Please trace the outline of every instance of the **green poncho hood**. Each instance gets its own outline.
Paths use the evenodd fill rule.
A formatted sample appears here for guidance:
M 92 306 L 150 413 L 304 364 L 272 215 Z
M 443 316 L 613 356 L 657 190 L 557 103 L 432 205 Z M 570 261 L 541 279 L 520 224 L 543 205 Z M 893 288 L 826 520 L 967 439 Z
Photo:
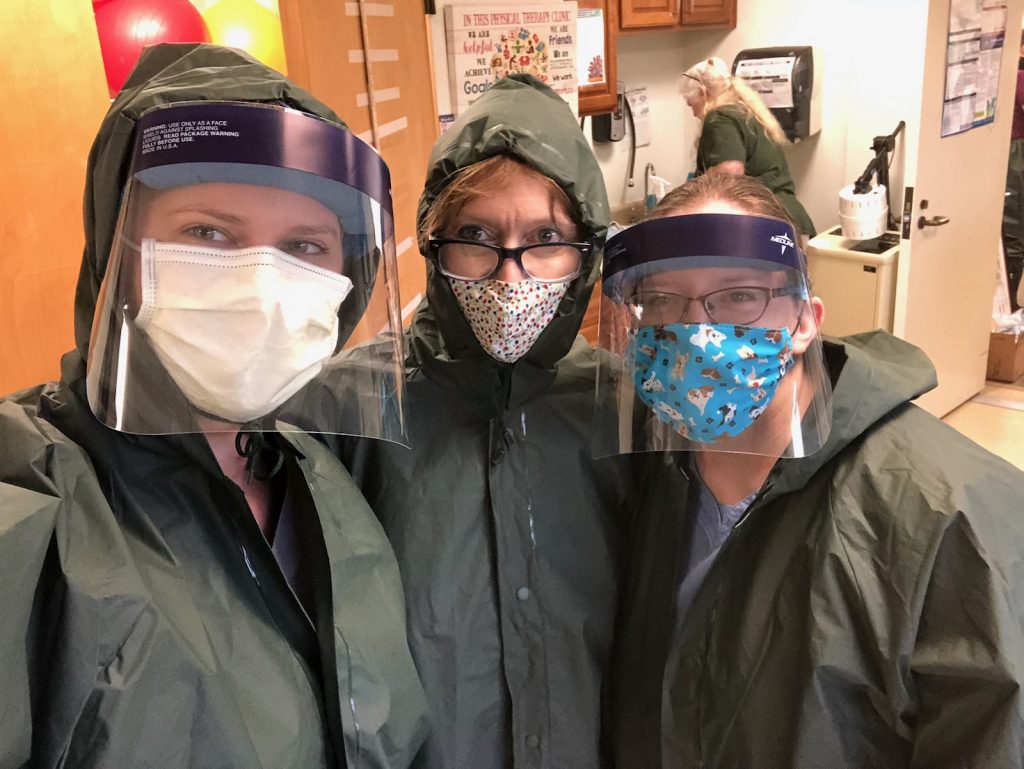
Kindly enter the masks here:
M 515 75 L 499 81 L 459 117 L 435 145 L 429 160 L 425 188 L 418 207 L 418 237 L 421 252 L 426 253 L 425 217 L 433 201 L 461 170 L 497 155 L 507 155 L 526 164 L 552 179 L 565 191 L 582 226 L 581 238 L 595 246 L 577 278 L 572 282 L 554 318 L 523 358 L 513 364 L 500 363 L 484 352 L 463 315 L 446 278 L 427 262 L 427 303 L 418 310 L 412 329 L 412 349 L 419 365 L 429 368 L 432 377 L 452 382 L 452 386 L 503 402 L 518 402 L 549 384 L 555 364 L 567 354 L 581 325 L 597 275 L 609 218 L 607 197 L 600 168 L 568 105 L 552 90 L 528 75 Z

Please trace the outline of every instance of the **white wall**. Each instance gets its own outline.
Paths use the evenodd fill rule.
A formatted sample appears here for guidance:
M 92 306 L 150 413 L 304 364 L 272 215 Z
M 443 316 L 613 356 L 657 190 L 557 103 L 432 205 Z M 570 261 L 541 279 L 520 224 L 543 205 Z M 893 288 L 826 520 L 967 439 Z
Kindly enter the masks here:
M 651 95 L 651 120 L 654 127 L 652 144 L 637 151 L 637 188 L 625 189 L 627 142 L 594 148 L 603 167 L 612 205 L 643 198 L 642 173 L 645 162 L 654 162 L 658 173 L 680 184 L 695 165 L 695 141 L 700 126 L 676 91 L 677 75 L 705 56 L 719 56 L 730 64 L 739 51 L 749 48 L 783 45 L 814 45 L 823 57 L 822 132 L 786 150 L 798 195 L 820 231 L 838 223 L 837 204 L 839 189 L 860 174 L 872 156 L 869 149 L 873 136 L 891 132 L 888 119 L 872 126 L 870 135 L 857 139 L 862 148 L 848 167 L 847 136 L 848 115 L 852 112 L 848 91 L 855 36 L 851 31 L 858 21 L 849 10 L 841 11 L 833 5 L 815 0 L 791 0 L 785 3 L 767 3 L 762 0 L 738 0 L 737 29 L 729 31 L 667 32 L 623 36 L 619 38 L 619 78 L 627 87 L 646 83 Z M 856 49 L 870 58 L 872 46 L 867 41 Z

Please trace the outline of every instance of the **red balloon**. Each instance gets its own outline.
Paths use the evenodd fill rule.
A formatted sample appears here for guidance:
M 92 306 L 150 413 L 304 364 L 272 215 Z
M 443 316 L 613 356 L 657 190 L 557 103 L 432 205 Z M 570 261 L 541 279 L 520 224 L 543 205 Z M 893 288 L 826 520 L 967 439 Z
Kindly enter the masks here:
M 118 92 L 130 73 L 145 46 L 163 42 L 210 42 L 209 32 L 200 14 L 189 0 L 93 0 L 93 6 L 108 85 L 111 98 Z

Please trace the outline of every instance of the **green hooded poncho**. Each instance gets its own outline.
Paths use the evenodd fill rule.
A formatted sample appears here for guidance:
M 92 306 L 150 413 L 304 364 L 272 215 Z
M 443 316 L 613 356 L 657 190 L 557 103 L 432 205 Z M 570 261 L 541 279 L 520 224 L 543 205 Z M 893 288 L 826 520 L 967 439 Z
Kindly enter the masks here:
M 153 105 L 192 100 L 283 102 L 340 123 L 327 107 L 277 74 L 237 51 L 209 46 L 160 46 L 147 49 L 101 127 L 90 157 L 85 215 L 87 238 L 76 302 L 77 350 L 64 357 L 62 380 L 0 400 L 0 617 L 0 692 L 0 766 L 188 769 L 194 767 L 362 767 L 380 769 L 408 766 L 426 733 L 423 697 L 406 644 L 403 601 L 394 556 L 379 525 L 343 466 L 319 443 L 304 433 L 267 434 L 282 454 L 300 549 L 314 584 L 308 603 L 299 604 L 239 490 L 224 475 L 202 435 L 138 436 L 111 431 L 94 417 L 86 401 L 84 382 L 91 322 L 112 239 L 138 116 Z
M 1024 762 L 1024 473 L 983 450 L 909 401 L 935 386 L 934 369 L 921 351 L 882 331 L 824 345 L 834 384 L 832 432 L 825 446 L 808 458 L 779 460 L 753 504 L 730 534 L 683 619 L 677 623 L 674 610 L 683 518 L 692 489 L 679 456 L 668 455 L 645 487 L 633 533 L 615 665 L 611 714 L 617 769 L 754 769 L 1016 769 Z
M 546 174 L 565 191 L 594 250 L 570 286 L 554 318 L 523 358 L 509 365 L 485 354 L 462 313 L 446 278 L 428 262 L 426 296 L 408 333 L 410 351 L 406 363 L 406 399 L 411 449 L 370 441 L 351 441 L 341 448 L 345 461 L 385 528 L 398 558 L 406 594 L 410 644 L 430 704 L 432 731 L 417 766 L 438 769 L 494 767 L 592 769 L 602 766 L 599 723 L 616 601 L 628 477 L 623 460 L 595 461 L 590 450 L 597 353 L 577 335 L 594 282 L 609 216 L 601 171 L 570 109 L 552 90 L 525 75 L 500 81 L 458 118 L 434 146 L 419 209 L 421 251 L 425 249 L 424 215 L 434 199 L 460 170 L 495 155 L 507 154 Z

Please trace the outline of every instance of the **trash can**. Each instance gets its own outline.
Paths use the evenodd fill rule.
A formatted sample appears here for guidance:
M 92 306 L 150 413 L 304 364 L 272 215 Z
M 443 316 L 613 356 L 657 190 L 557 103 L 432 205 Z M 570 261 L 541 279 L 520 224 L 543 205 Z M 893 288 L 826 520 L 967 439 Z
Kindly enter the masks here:
M 899 232 L 890 231 L 877 238 L 860 241 L 847 239 L 842 236 L 840 226 L 814 236 L 808 243 L 806 251 L 813 293 L 821 298 L 825 305 L 825 317 L 821 332 L 831 336 L 840 336 L 878 329 L 892 332 L 894 307 L 896 270 L 899 248 Z

